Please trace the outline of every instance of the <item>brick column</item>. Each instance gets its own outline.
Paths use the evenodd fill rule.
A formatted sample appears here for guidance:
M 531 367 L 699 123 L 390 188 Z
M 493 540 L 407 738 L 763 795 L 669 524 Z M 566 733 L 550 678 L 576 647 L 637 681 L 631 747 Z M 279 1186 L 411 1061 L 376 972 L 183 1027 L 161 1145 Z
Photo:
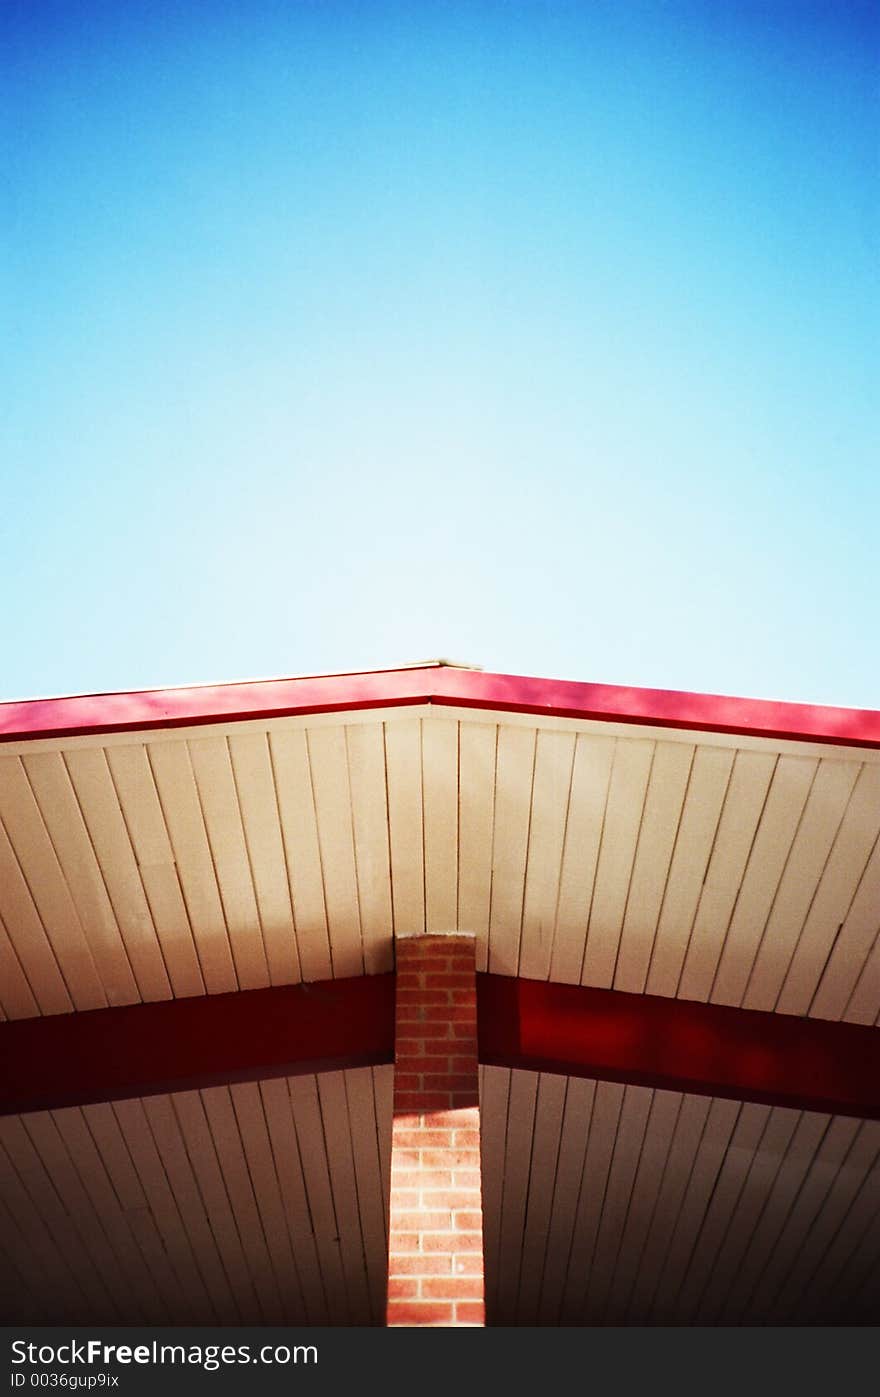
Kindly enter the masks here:
M 397 940 L 396 1036 L 390 1208 L 387 1326 L 482 1326 L 485 1321 L 477 1051 L 475 937 L 458 934 L 423 935 Z

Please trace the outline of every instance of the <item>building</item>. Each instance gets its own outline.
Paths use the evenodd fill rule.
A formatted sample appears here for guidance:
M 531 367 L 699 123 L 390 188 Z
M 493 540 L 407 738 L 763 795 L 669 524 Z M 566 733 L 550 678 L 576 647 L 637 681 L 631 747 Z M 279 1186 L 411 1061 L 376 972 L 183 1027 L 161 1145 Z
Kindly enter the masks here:
M 880 713 L 501 676 L 437 662 L 398 670 L 0 705 L 0 1037 L 5 1063 L 0 1138 L 4 1314 L 8 1323 L 482 1324 L 508 1325 L 876 1323 L 880 1306 Z

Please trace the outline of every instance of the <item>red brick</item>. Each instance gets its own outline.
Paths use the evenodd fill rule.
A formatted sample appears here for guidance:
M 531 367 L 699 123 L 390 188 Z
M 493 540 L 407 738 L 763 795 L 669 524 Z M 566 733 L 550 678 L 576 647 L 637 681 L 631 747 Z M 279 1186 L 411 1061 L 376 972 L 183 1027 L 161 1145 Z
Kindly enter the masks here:
M 394 1238 L 399 1230 L 406 1233 L 428 1231 L 443 1232 L 453 1227 L 453 1216 L 451 1211 L 438 1210 L 430 1211 L 414 1210 L 391 1215 L 391 1250 L 394 1246 Z M 478 1226 L 482 1226 L 481 1220 Z
M 420 1276 L 433 1277 L 450 1274 L 451 1270 L 451 1259 L 448 1255 L 436 1254 L 432 1255 L 418 1254 L 409 1254 L 404 1256 L 394 1256 L 393 1273 L 398 1276 Z
M 387 1324 L 482 1324 L 483 1265 L 480 1193 L 479 1112 L 476 1025 L 475 943 L 472 937 L 411 937 L 397 944 L 396 1048 Z M 464 1306 L 462 1319 L 456 1320 L 456 1304 Z
M 482 1299 L 484 1292 L 483 1278 L 479 1277 L 452 1277 L 440 1279 L 429 1279 L 421 1281 L 421 1295 L 429 1298 Z
M 400 1325 L 450 1324 L 454 1320 L 455 1306 L 451 1303 L 410 1300 L 411 1301 L 390 1301 L 387 1308 L 387 1322 L 389 1326 Z
M 405 1091 L 415 1091 L 419 1089 L 422 1084 L 420 1075 L 418 1073 L 398 1072 L 396 1070 L 394 1080 L 395 1096 L 398 1092 Z
M 426 1110 L 442 1110 L 449 1105 L 449 1093 L 435 1092 L 403 1092 L 395 1093 L 394 1098 L 394 1109 L 409 1110 L 414 1110 L 421 1106 Z
M 458 971 L 451 973 L 433 975 L 430 980 L 431 985 L 440 988 L 468 989 L 475 994 L 475 988 L 474 973 L 469 974 L 465 971 Z
M 479 1152 L 480 1146 L 480 1135 L 478 1130 L 456 1130 L 454 1134 L 453 1144 L 456 1149 L 462 1149 L 469 1148 Z
M 470 978 L 470 983 L 465 986 L 460 985 L 457 987 L 448 987 L 451 997 L 452 1004 L 461 1004 L 470 1003 L 476 1006 L 476 985 L 475 978 Z
M 444 1074 L 450 1072 L 450 1061 L 448 1057 L 420 1055 L 408 1055 L 404 1058 L 397 1061 L 395 1065 L 395 1085 L 400 1085 L 403 1075 L 413 1073 L 423 1076 L 427 1074 Z
M 431 1073 L 425 1072 L 423 1076 L 423 1085 L 428 1090 L 465 1091 L 473 1090 L 474 1086 L 472 1078 L 469 1074 L 455 1074 Z
M 427 1207 L 433 1209 L 449 1208 L 453 1210 L 480 1208 L 480 1194 L 472 1189 L 449 1189 L 451 1190 L 425 1191 L 421 1194 L 422 1203 Z
M 460 1127 L 463 1119 L 463 1113 L 456 1110 L 430 1110 L 426 1109 L 426 1113 L 424 1117 L 425 1125 L 432 1129 L 446 1127 L 451 1128 Z
M 431 1129 L 427 1127 L 402 1130 L 395 1124 L 393 1135 L 393 1141 L 395 1153 L 399 1147 L 416 1150 L 427 1148 L 440 1148 L 451 1145 L 453 1140 L 453 1133 L 447 1130 Z
M 453 1257 L 453 1274 L 478 1275 L 482 1278 L 484 1271 L 484 1259 L 482 1253 L 482 1245 L 480 1240 L 479 1249 L 465 1255 L 460 1255 L 457 1250 Z M 454 1239 L 461 1241 L 461 1234 L 452 1234 Z
M 473 1090 L 463 1091 L 454 1091 L 450 1093 L 450 1105 L 453 1109 L 466 1108 L 473 1106 L 478 1099 L 477 1090 L 475 1086 Z
M 392 1170 L 393 1193 L 395 1187 L 410 1190 L 418 1190 L 423 1193 L 425 1189 L 439 1189 L 452 1187 L 452 1170 L 418 1168 L 410 1170 Z
M 468 1168 L 473 1166 L 477 1161 L 474 1150 L 458 1150 L 451 1148 L 439 1150 L 428 1149 L 421 1151 L 421 1164 L 430 1168 L 439 1168 L 445 1166 L 452 1169 Z
M 480 1325 L 485 1324 L 485 1306 L 483 1302 L 459 1301 L 455 1305 L 455 1319 L 457 1323 Z
M 418 1298 L 420 1281 L 416 1278 L 402 1278 L 393 1276 L 388 1278 L 387 1294 L 389 1299 L 403 1299 Z
M 472 1188 L 478 1191 L 481 1189 L 481 1174 L 479 1169 L 456 1169 L 454 1173 L 453 1183 L 456 1188 L 463 1187 L 468 1188 Z
M 482 1234 L 483 1220 L 481 1211 L 455 1211 L 453 1226 L 455 1231 L 468 1232 L 478 1231 Z
M 439 989 L 420 988 L 411 990 L 407 989 L 396 991 L 397 1004 L 402 1007 L 409 1006 L 448 1006 L 450 994 L 457 993 Z
M 468 1034 L 463 1036 L 470 1036 L 474 1030 L 475 1018 L 473 1006 L 439 1004 L 435 1002 L 416 1006 L 411 1004 L 402 1006 L 404 1012 L 418 1012 L 420 1016 L 419 1021 L 431 1025 L 439 1023 L 446 1023 L 457 1024 L 468 1023 Z M 451 994 L 456 992 L 447 992 Z
M 409 988 L 416 988 L 421 986 L 423 982 L 423 978 L 420 970 L 405 968 L 399 968 L 396 973 L 395 980 L 396 989 Z
M 421 1161 L 420 1156 L 422 1152 L 418 1149 L 408 1149 L 401 1146 L 399 1142 L 395 1137 L 392 1164 L 392 1183 L 395 1179 L 397 1169 L 401 1168 L 406 1169 L 413 1167 L 418 1167 Z
M 418 1231 L 410 1232 L 403 1232 L 395 1229 L 392 1239 L 394 1253 L 415 1252 L 420 1250 L 421 1236 Z M 454 1237 L 462 1234 L 450 1234 Z
M 422 1248 L 425 1252 L 444 1252 L 454 1254 L 457 1258 L 459 1253 L 470 1252 L 478 1254 L 475 1258 L 478 1262 L 481 1274 L 483 1269 L 483 1240 L 481 1231 L 468 1232 L 455 1231 L 447 1233 L 424 1233 L 421 1238 Z

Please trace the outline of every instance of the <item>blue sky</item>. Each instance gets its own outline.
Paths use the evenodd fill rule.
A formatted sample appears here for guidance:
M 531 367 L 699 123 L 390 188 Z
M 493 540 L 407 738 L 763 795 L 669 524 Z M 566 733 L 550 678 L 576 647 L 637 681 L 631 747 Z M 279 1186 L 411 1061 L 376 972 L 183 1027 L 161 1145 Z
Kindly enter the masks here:
M 880 80 L 880 7 L 843 1 L 754 3 L 363 3 L 184 0 L 6 0 L 1 8 L 0 443 L 0 698 L 382 666 L 441 654 L 502 671 L 880 708 Z

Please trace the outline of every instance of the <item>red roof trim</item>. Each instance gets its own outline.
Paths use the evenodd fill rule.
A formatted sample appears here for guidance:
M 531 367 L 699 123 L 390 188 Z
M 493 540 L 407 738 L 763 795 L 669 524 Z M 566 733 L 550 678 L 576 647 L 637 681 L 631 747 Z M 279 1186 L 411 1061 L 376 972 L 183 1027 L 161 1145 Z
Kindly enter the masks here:
M 479 974 L 477 978 L 479 1057 L 483 1063 L 607 1080 L 880 1120 L 880 1029 L 616 991 Z M 391 1062 L 394 1057 L 394 974 L 384 974 L 19 1020 L 0 1024 L 0 1115 L 299 1073 Z
M 819 706 L 652 689 L 632 688 L 488 673 L 449 667 L 422 668 L 27 701 L 0 704 L 0 742 L 134 731 L 429 703 L 489 710 L 664 727 L 880 749 L 880 715 L 879 711 Z
M 94 1103 L 222 1084 L 385 1063 L 394 1059 L 394 974 L 384 974 L 179 999 L 11 1021 L 0 1025 L 0 1115 Z
M 880 1031 L 875 1027 L 596 988 L 481 974 L 478 978 L 479 1060 L 486 1064 L 604 1080 L 863 1118 L 880 1119 Z

